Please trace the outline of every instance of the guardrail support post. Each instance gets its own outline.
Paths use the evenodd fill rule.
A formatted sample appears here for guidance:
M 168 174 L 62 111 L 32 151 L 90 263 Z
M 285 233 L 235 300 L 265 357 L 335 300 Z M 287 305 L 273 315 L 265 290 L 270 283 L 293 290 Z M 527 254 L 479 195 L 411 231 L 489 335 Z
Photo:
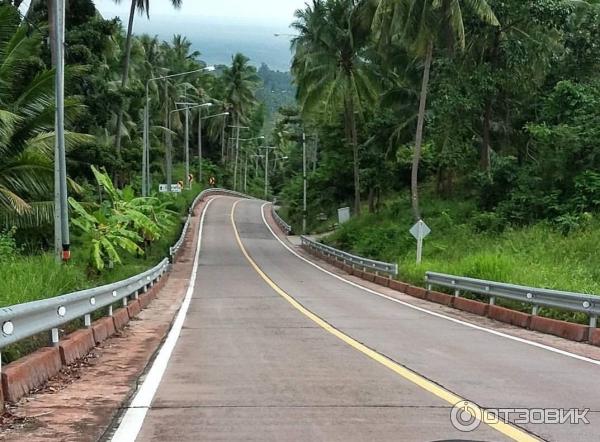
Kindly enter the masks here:
M 57 347 L 59 344 L 59 332 L 58 328 L 52 328 L 50 332 L 50 345 L 54 347 Z
M 108 316 L 111 317 L 113 316 L 113 307 L 111 304 L 108 308 Z
M 597 321 L 598 317 L 596 316 L 590 316 L 590 320 L 589 324 L 590 328 L 596 328 L 597 326 Z
M 139 291 L 137 290 L 135 291 L 133 296 L 135 300 L 138 300 L 139 298 Z
M 489 304 L 491 305 L 495 305 L 495 297 L 493 296 L 492 295 L 489 299 Z
M 127 296 L 126 296 L 122 298 L 122 301 L 123 307 L 127 307 L 128 301 L 128 300 Z
M 84 317 L 84 325 L 86 328 L 90 328 L 91 326 L 91 314 L 86 314 Z
M 431 284 L 427 284 L 427 290 L 430 291 L 432 290 L 432 286 Z
M 538 315 L 539 307 L 538 305 L 533 305 L 532 310 L 532 315 L 536 316 Z
M 460 290 L 456 289 L 458 290 L 455 290 L 454 295 L 456 297 L 460 297 Z

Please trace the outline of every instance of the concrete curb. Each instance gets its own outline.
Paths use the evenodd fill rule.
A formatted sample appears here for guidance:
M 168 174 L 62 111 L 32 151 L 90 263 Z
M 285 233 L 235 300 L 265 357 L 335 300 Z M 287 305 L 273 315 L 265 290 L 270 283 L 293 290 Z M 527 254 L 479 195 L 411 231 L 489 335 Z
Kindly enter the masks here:
M 2 385 L 5 400 L 9 402 L 16 402 L 22 397 L 28 394 L 32 390 L 42 385 L 49 379 L 57 375 L 62 367 L 60 351 L 58 347 L 45 347 L 34 352 L 7 365 L 2 372 Z
M 595 346 L 600 346 L 600 328 L 591 330 L 589 326 L 529 314 L 482 302 L 465 298 L 457 297 L 448 294 L 425 289 L 392 279 L 384 278 L 371 273 L 360 270 L 338 261 L 332 260 L 328 256 L 322 255 L 317 251 L 302 247 L 310 254 L 335 266 L 349 274 L 364 280 L 378 284 L 413 297 L 455 308 L 459 310 L 467 312 L 519 327 L 532 330 L 577 342 L 586 342 Z
M 86 356 L 95 345 L 94 331 L 90 328 L 89 328 L 87 329 L 78 330 L 72 333 L 62 340 L 60 341 L 59 348 L 61 359 L 63 366 L 69 365 Z
M 0 413 L 4 408 L 4 401 L 15 403 L 35 389 L 43 385 L 50 379 L 58 374 L 62 368 L 67 366 L 86 356 L 93 348 L 112 336 L 118 331 L 122 331 L 131 319 L 137 316 L 156 298 L 158 293 L 166 283 L 169 277 L 168 272 L 145 293 L 139 295 L 139 299 L 130 299 L 126 307 L 120 308 L 113 311 L 113 316 L 103 317 L 93 322 L 88 329 L 80 329 L 62 338 L 57 347 L 45 347 L 2 367 L 0 395 Z

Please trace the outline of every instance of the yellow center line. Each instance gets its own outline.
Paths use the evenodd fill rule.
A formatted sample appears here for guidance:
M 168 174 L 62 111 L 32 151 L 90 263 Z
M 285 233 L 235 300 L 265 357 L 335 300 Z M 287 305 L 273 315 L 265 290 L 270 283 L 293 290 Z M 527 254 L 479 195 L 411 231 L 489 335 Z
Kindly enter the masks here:
M 493 414 L 473 403 L 447 390 L 435 383 L 404 367 L 394 361 L 362 344 L 333 326 L 303 306 L 290 295 L 283 290 L 262 271 L 255 261 L 251 258 L 241 240 L 234 217 L 237 204 L 242 200 L 237 200 L 232 207 L 230 218 L 236 240 L 243 254 L 251 266 L 268 285 L 278 294 L 300 312 L 322 328 L 363 354 L 386 367 L 412 383 L 454 406 L 460 402 L 462 408 L 472 416 L 508 437 L 518 442 L 538 442 L 539 440 L 523 430 L 508 423 L 501 421 Z

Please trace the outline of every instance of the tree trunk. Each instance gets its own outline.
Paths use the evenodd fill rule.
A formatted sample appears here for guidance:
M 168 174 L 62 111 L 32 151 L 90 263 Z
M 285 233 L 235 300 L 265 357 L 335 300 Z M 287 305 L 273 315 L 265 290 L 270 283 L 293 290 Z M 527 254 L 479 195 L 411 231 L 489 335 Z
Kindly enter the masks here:
M 370 187 L 369 189 L 368 198 L 368 207 L 369 213 L 375 213 L 375 191 L 374 187 Z
M 132 38 L 133 26 L 136 8 L 136 0 L 131 0 L 131 4 L 129 18 L 125 49 L 125 55 L 123 67 L 121 86 L 122 88 L 126 87 L 129 75 L 129 69 L 131 52 Z M 124 111 L 122 105 L 118 113 L 116 133 L 115 146 L 118 159 L 121 157 L 121 128 L 123 120 L 123 115 Z
M 49 34 L 49 43 L 51 55 L 51 61 L 52 67 L 56 67 L 56 53 L 55 55 L 56 39 L 54 21 L 54 0 L 48 0 L 47 2 Z
M 431 67 L 433 56 L 433 41 L 430 41 L 428 45 L 421 88 L 417 127 L 411 177 L 411 192 L 413 216 L 416 222 L 421 219 L 421 215 L 419 203 L 418 180 L 418 171 L 420 162 L 422 146 L 424 122 L 425 118 L 426 104 Z
M 360 215 L 361 209 L 360 202 L 361 204 L 360 195 L 360 175 L 359 152 L 358 139 L 357 135 L 356 120 L 354 112 L 354 106 L 353 97 L 351 96 L 346 99 L 345 111 L 346 115 L 346 134 L 353 150 L 353 164 L 354 186 L 354 211 L 356 216 Z
M 483 120 L 482 143 L 480 151 L 480 169 L 486 173 L 490 174 L 491 162 L 491 140 L 490 131 L 492 108 L 492 104 L 490 99 L 487 99 L 485 105 Z

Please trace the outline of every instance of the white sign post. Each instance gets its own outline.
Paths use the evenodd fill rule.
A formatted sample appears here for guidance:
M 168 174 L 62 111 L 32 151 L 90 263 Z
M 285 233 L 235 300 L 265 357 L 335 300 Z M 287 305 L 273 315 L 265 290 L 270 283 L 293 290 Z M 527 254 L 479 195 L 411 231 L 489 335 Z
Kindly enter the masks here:
M 410 230 L 410 232 L 417 241 L 417 256 L 416 263 L 419 264 L 421 263 L 422 257 L 423 239 L 431 233 L 431 229 L 427 226 L 423 220 L 419 220 Z
M 171 187 L 171 193 L 181 193 L 182 189 L 181 188 L 178 184 L 172 184 Z M 166 184 L 159 184 L 159 192 L 162 193 L 168 193 L 168 185 Z

